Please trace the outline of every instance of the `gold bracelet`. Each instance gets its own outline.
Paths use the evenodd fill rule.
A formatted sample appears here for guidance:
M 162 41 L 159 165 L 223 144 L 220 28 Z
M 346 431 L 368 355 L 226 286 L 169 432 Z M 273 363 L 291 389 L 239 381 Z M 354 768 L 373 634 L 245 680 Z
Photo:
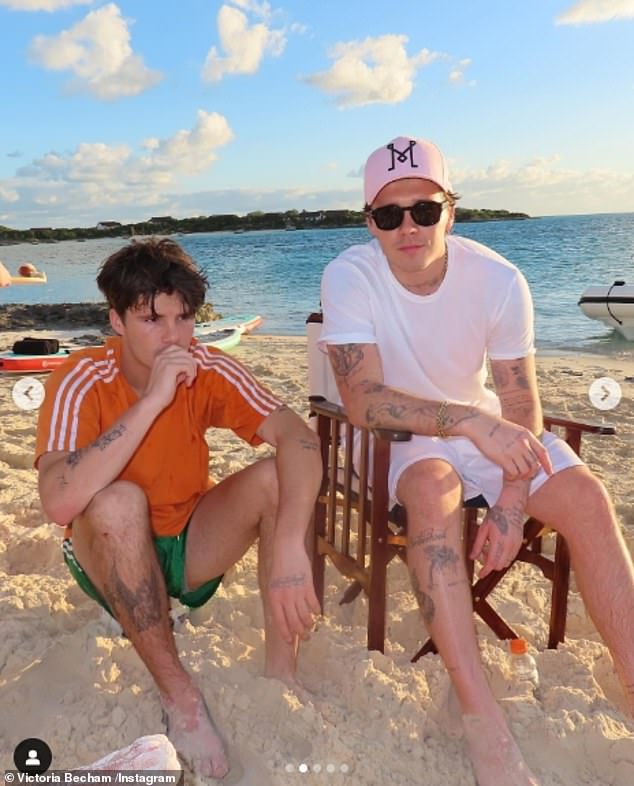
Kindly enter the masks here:
M 445 421 L 445 415 L 448 404 L 448 400 L 445 400 L 440 403 L 436 418 L 436 433 L 438 437 L 445 438 L 449 436 L 445 429 L 446 422 Z

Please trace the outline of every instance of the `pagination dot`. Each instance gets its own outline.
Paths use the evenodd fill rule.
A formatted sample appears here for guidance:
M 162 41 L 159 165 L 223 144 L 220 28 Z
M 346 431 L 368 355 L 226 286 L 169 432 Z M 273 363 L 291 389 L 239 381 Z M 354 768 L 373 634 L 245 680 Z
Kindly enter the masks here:
M 345 774 L 349 772 L 349 766 L 345 763 L 340 766 L 340 771 Z
M 303 763 L 299 765 L 298 769 L 300 773 L 305 773 L 309 771 L 309 768 L 307 764 Z
M 336 770 L 336 768 L 334 764 L 328 764 L 326 767 L 326 772 L 328 772 L 330 774 L 334 773 Z

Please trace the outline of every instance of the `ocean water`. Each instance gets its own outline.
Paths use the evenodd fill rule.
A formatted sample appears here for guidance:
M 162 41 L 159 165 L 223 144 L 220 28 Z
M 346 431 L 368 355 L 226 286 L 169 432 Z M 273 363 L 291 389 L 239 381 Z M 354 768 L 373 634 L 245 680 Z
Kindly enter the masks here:
M 619 278 L 634 284 L 634 213 L 547 217 L 524 221 L 488 222 L 456 225 L 454 233 L 474 239 L 498 251 L 522 270 L 532 290 L 535 307 L 537 345 L 539 349 L 594 352 L 634 352 L 634 346 L 614 331 L 584 316 L 576 304 L 586 286 L 609 284 Z M 370 239 L 365 227 L 345 229 L 193 234 L 176 238 L 208 273 L 210 284 L 209 300 L 226 316 L 235 313 L 259 313 L 265 318 L 260 332 L 279 335 L 302 335 L 307 314 L 318 308 L 320 276 L 326 263 L 349 245 Z M 20 263 L 29 261 L 48 273 L 47 285 L 11 287 L 0 292 L 0 303 L 42 303 L 97 301 L 101 298 L 94 281 L 100 262 L 124 243 L 121 239 L 100 239 L 81 242 L 70 241 L 53 244 L 28 244 L 0 247 L 0 258 L 13 273 Z

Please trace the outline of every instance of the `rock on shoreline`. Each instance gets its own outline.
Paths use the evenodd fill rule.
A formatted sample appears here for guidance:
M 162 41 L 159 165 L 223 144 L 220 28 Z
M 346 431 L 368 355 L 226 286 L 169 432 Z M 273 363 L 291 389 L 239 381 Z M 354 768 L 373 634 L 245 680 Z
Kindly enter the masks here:
M 4 304 L 0 306 L 0 331 L 12 331 L 26 329 L 71 329 L 81 327 L 93 327 L 105 331 L 109 330 L 108 309 L 106 303 L 60 303 L 58 304 Z M 221 317 L 213 309 L 212 304 L 206 302 L 196 314 L 197 321 L 211 321 Z

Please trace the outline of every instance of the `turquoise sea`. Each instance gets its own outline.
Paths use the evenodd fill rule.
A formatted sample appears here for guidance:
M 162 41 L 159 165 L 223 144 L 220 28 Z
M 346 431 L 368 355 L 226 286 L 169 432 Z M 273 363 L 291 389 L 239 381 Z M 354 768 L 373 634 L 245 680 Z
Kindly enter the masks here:
M 454 231 L 488 245 L 520 267 L 530 284 L 535 304 L 537 345 L 539 349 L 600 352 L 634 351 L 634 346 L 600 323 L 583 316 L 576 303 L 586 286 L 609 284 L 620 278 L 634 284 L 634 213 L 546 217 L 531 220 L 458 224 Z M 281 335 L 303 334 L 306 315 L 319 306 L 319 281 L 325 264 L 347 246 L 370 239 L 366 228 L 345 229 L 193 234 L 176 238 L 207 272 L 211 283 L 209 299 L 223 315 L 248 312 L 261 314 L 265 320 L 259 332 Z M 0 302 L 44 303 L 93 301 L 101 299 L 94 282 L 96 270 L 105 257 L 122 244 L 121 238 L 100 240 L 0 247 L 0 258 L 13 273 L 21 262 L 29 261 L 48 273 L 47 286 L 23 286 L 2 290 Z

